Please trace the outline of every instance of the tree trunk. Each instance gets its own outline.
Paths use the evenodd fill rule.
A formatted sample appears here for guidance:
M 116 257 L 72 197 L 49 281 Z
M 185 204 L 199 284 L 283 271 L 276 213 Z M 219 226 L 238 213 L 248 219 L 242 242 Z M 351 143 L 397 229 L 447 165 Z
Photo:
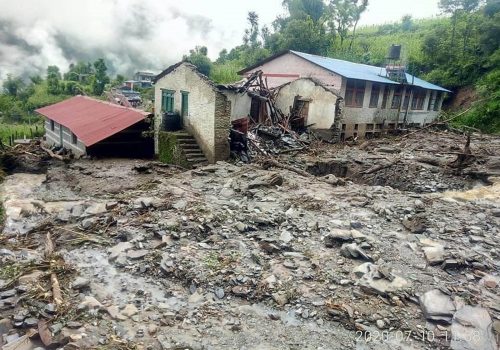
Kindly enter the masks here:
M 353 32 L 351 40 L 349 46 L 349 51 L 353 50 L 352 49 L 352 46 L 355 39 L 356 34 L 356 30 L 358 22 L 359 22 L 359 18 L 358 18 L 355 23 L 353 28 Z

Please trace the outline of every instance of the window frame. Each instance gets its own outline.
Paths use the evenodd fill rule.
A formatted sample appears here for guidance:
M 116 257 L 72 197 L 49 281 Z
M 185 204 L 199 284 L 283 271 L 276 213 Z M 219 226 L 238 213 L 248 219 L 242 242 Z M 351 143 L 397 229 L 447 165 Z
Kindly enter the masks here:
M 402 97 L 403 93 L 403 89 L 402 85 L 395 86 L 391 102 L 391 109 L 398 109 L 401 105 Z M 397 101 L 397 104 L 395 104 L 395 101 Z
M 175 94 L 175 90 L 163 89 L 161 89 L 161 108 L 162 112 L 167 113 L 172 113 L 174 112 Z
M 78 141 L 77 135 L 72 132 L 71 133 L 71 142 L 73 145 L 77 145 Z
M 433 111 L 439 111 L 440 100 L 442 99 L 442 92 L 440 91 L 436 91 L 436 95 L 433 108 Z
M 427 90 L 426 90 L 422 88 L 415 88 L 413 92 L 413 97 L 411 103 L 411 110 L 424 110 L 424 105 L 427 94 Z
M 386 109 L 387 107 L 387 103 L 389 99 L 391 87 L 389 85 L 385 85 L 384 88 L 382 100 L 381 109 Z
M 431 111 L 435 108 L 434 107 L 436 96 L 436 91 L 430 91 L 429 102 L 428 101 L 427 111 Z
M 380 98 L 381 84 L 377 83 L 372 83 L 371 91 L 370 93 L 369 108 L 376 108 L 378 107 L 378 103 Z M 375 99 L 374 93 L 374 89 L 376 92 L 376 97 Z
M 365 91 L 366 89 L 366 81 L 357 79 L 347 79 L 346 83 L 345 100 L 345 106 L 355 108 L 363 108 Z M 362 96 L 361 101 L 357 101 L 359 96 Z
M 189 115 L 189 92 L 181 90 L 181 116 L 183 117 Z
M 403 102 L 402 107 L 403 110 L 405 110 L 409 107 L 410 103 L 410 101 L 412 93 L 411 89 L 407 88 L 405 90 Z
M 49 119 L 51 120 L 49 120 L 50 126 L 50 130 L 54 132 L 55 130 L 55 124 L 54 120 Z

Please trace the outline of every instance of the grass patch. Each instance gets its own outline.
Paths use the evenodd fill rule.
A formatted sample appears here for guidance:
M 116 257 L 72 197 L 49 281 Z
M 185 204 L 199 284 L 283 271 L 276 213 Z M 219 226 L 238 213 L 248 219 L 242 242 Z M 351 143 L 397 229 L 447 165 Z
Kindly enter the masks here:
M 177 134 L 174 132 L 168 132 L 160 131 L 158 143 L 159 151 L 158 157 L 160 161 L 169 164 L 175 164 L 181 166 L 185 168 L 189 168 L 189 163 L 183 151 L 179 146 L 177 139 Z
M 39 137 L 44 135 L 44 127 L 42 123 L 29 125 L 30 124 L 16 124 L 0 123 L 0 139 L 4 144 L 9 144 L 9 139 L 12 135 L 16 139 Z

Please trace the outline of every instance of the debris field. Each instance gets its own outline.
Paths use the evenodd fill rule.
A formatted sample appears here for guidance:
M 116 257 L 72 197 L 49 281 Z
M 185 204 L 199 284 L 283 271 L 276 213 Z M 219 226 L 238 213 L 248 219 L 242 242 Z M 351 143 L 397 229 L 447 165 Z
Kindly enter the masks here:
M 500 204 L 500 138 L 473 134 L 467 147 L 466 136 L 447 131 L 429 130 L 413 134 L 334 145 L 308 140 L 306 149 L 293 149 L 275 156 L 256 155 L 250 164 L 222 162 L 189 170 L 145 160 L 45 160 L 41 171 L 15 166 L 1 185 L 4 216 L 3 232 L 0 236 L 0 348 L 7 349 L 471 349 L 497 350 L 500 343 L 500 251 L 499 242 Z

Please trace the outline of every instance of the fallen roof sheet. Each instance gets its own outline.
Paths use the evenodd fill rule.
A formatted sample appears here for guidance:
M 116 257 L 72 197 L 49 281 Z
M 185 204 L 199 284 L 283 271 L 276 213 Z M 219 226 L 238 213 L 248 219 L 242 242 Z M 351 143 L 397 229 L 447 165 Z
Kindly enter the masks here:
M 70 129 L 87 147 L 107 138 L 146 118 L 150 113 L 137 109 L 129 108 L 84 96 L 78 95 L 58 103 L 37 109 L 36 112 Z

